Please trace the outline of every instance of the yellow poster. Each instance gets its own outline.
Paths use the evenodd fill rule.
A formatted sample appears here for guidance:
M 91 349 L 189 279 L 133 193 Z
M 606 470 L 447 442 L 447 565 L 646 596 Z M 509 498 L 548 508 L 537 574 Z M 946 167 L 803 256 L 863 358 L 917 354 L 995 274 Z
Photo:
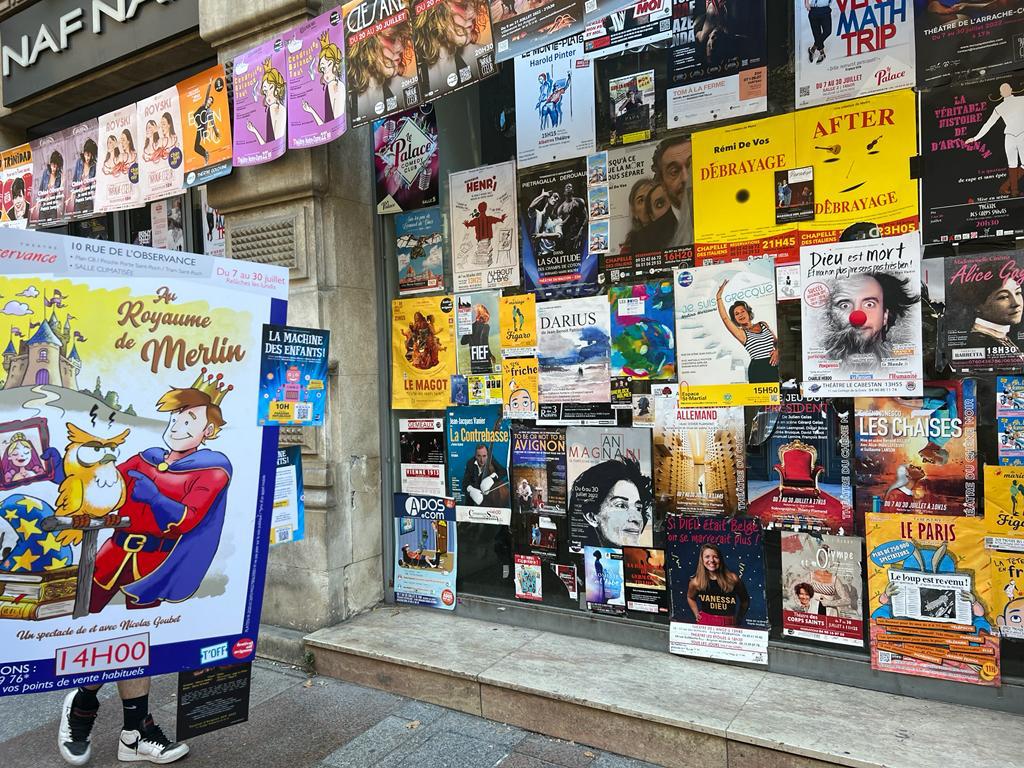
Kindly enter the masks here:
M 1024 555 L 998 552 L 992 552 L 993 612 L 996 618 L 996 626 L 999 636 L 1024 640 Z
M 528 358 L 508 358 L 503 361 L 503 404 L 505 417 L 516 419 L 537 419 L 538 385 L 539 366 L 536 356 Z
M 798 167 L 813 167 L 813 219 L 799 223 L 802 245 L 837 242 L 847 228 L 860 225 L 856 235 L 861 237 L 898 235 L 918 229 L 918 182 L 910 174 L 910 161 L 917 153 L 916 98 L 912 90 L 907 89 L 798 111 L 794 114 Z
M 766 255 L 796 258 L 798 253 L 798 224 L 794 222 L 777 223 L 776 206 L 776 172 L 797 167 L 794 137 L 794 123 L 791 115 L 782 115 L 695 133 L 692 138 L 693 156 L 693 192 L 695 247 L 698 263 Z
M 985 524 L 982 518 L 872 513 L 866 514 L 866 531 L 872 668 L 876 670 L 991 686 L 1000 685 L 999 642 L 995 632 L 994 597 L 991 579 L 991 557 L 984 545 Z
M 507 357 L 531 356 L 536 354 L 537 341 L 535 293 L 521 294 L 501 297 L 499 306 L 500 340 L 501 355 Z
M 450 379 L 455 370 L 454 302 L 451 295 L 397 299 L 392 301 L 392 407 L 398 409 L 445 408 L 450 404 Z
M 990 538 L 989 544 L 993 548 L 1014 551 L 1024 551 L 1024 467 L 1015 467 L 986 465 L 984 469 L 984 505 L 986 532 Z

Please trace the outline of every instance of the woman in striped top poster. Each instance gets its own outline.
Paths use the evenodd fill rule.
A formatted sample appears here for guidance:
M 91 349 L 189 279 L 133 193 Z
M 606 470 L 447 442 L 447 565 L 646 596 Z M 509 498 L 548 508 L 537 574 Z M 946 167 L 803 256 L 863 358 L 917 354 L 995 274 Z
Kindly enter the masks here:
M 726 311 L 723 296 L 727 281 L 724 281 L 718 290 L 716 298 L 719 314 L 728 331 L 743 345 L 750 357 L 750 361 L 747 371 L 747 383 L 779 382 L 778 362 L 779 358 L 777 338 L 766 322 L 754 322 L 754 311 L 746 301 L 736 301 Z

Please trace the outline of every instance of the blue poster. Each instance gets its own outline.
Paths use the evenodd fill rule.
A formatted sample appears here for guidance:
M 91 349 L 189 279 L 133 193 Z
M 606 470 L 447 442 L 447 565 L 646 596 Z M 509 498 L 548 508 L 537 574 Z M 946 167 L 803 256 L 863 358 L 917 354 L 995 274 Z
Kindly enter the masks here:
M 394 218 L 398 269 L 398 288 L 400 296 L 444 290 L 444 243 L 442 218 L 438 206 L 419 210 L 396 214 Z
M 270 540 L 271 545 L 302 540 L 304 536 L 304 494 L 301 451 L 301 446 L 289 446 L 277 450 L 276 477 L 273 510 L 271 521 Z
M 396 602 L 451 610 L 455 607 L 457 564 L 457 533 L 455 505 L 454 499 L 422 495 L 395 493 L 394 497 L 395 535 L 395 559 L 394 586 Z
M 455 500 L 459 522 L 470 522 L 509 525 L 511 517 L 511 501 L 509 469 L 510 435 L 510 421 L 503 417 L 502 405 L 451 407 L 446 413 L 449 479 L 450 494 Z
M 258 425 L 307 426 L 323 426 L 327 395 L 327 381 L 329 334 L 328 330 L 300 328 L 281 325 L 264 325 L 262 342 L 260 391 L 258 417 Z
M 614 285 L 609 287 L 608 295 L 611 321 L 611 375 L 659 381 L 676 381 L 675 321 L 674 312 L 674 284 L 671 278 L 667 278 L 634 285 Z

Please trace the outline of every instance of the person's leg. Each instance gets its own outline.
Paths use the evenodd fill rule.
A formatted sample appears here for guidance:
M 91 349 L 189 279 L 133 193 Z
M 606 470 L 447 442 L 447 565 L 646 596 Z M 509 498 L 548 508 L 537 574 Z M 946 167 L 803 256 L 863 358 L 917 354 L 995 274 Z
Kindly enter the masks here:
M 155 722 L 149 712 L 149 695 L 151 684 L 150 677 L 118 681 L 118 687 L 123 709 L 123 729 L 121 733 L 118 748 L 118 759 L 123 762 L 147 761 L 157 764 L 169 764 L 186 756 L 189 751 L 188 744 L 170 741 Z
M 148 697 L 151 685 L 150 678 L 145 677 L 119 681 L 117 685 L 123 708 L 123 727 L 124 731 L 141 730 L 141 725 L 149 713 Z
M 100 686 L 88 686 L 69 691 L 63 701 L 58 733 L 58 749 L 62 759 L 69 764 L 78 766 L 86 764 L 91 756 L 91 733 L 99 708 L 99 702 L 97 696 Z

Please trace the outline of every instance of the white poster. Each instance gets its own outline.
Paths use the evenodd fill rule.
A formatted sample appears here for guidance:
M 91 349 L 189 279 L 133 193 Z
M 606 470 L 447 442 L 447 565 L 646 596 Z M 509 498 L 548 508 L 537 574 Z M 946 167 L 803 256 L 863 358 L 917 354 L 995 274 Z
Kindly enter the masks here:
M 458 292 L 513 287 L 520 285 L 518 240 L 516 229 L 516 181 L 515 164 L 511 161 L 453 173 L 449 176 L 450 218 L 454 290 Z
M 601 296 L 546 302 L 537 304 L 539 379 L 539 403 L 610 403 L 610 313 L 607 297 Z
M 108 212 L 138 207 L 142 200 L 142 188 L 140 182 L 139 151 L 136 108 L 134 103 L 99 117 L 100 160 L 95 195 L 95 213 Z
M 155 95 L 137 102 L 137 136 L 141 149 L 139 153 L 141 194 L 143 203 L 158 200 L 179 194 L 184 187 L 184 173 L 183 154 L 178 127 L 180 111 L 177 87 L 171 87 Z
M 400 488 L 403 493 L 433 496 L 444 496 L 446 492 L 444 425 L 443 418 L 411 418 L 400 420 Z
M 150 204 L 152 242 L 154 247 L 178 251 L 186 251 L 184 236 L 184 196 L 178 196 L 170 199 L 158 201 Z

